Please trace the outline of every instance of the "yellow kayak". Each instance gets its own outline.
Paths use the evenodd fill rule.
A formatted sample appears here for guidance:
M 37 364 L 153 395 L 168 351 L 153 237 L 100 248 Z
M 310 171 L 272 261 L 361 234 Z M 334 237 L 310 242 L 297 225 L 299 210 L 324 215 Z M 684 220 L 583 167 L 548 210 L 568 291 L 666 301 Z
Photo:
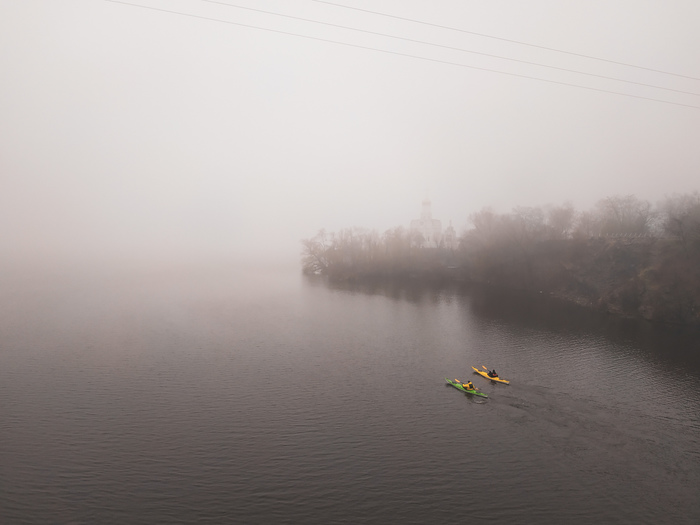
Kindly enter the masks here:
M 499 377 L 492 377 L 488 375 L 487 371 L 483 370 L 483 371 L 478 369 L 474 367 L 472 367 L 475 372 L 484 377 L 492 381 L 505 384 L 509 384 L 510 382 Z

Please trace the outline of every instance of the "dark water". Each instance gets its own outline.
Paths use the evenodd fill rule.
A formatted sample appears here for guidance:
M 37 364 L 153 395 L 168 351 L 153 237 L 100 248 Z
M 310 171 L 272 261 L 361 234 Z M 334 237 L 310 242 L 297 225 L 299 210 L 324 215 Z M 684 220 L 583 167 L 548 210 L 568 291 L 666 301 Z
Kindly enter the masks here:
M 4 275 L 0 319 L 0 523 L 144 524 L 165 523 L 435 523 L 445 520 L 499 523 L 700 523 L 700 333 L 607 319 L 542 299 L 499 295 L 478 290 L 435 290 L 403 285 L 336 287 L 290 272 L 219 267 L 188 270 L 45 272 Z M 444 376 L 473 381 L 491 396 L 487 400 L 473 399 L 444 384 Z M 471 365 L 496 367 L 512 385 L 492 385 L 471 373 Z

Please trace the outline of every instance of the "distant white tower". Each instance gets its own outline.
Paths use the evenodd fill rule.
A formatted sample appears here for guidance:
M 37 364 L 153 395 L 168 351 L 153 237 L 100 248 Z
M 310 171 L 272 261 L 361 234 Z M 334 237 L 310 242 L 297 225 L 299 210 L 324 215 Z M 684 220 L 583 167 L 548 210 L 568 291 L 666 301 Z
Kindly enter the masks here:
M 457 248 L 459 244 L 457 237 L 456 231 L 452 225 L 452 221 L 450 220 L 449 225 L 445 230 L 443 237 L 443 241 L 444 247 L 453 250 Z
M 423 238 L 422 247 L 438 247 L 442 239 L 442 230 L 441 221 L 432 218 L 431 205 L 431 201 L 427 198 L 422 201 L 422 210 L 420 219 L 412 220 L 410 226 L 411 233 L 420 233 Z

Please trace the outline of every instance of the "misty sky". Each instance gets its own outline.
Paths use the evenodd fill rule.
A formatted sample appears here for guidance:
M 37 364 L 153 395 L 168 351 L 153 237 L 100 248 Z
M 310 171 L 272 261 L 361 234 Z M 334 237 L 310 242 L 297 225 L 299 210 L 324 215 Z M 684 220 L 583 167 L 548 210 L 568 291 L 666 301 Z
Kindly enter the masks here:
M 389 17 L 308 0 L 239 0 L 219 3 L 200 0 L 133 0 L 142 8 L 104 0 L 7 0 L 0 2 L 0 232 L 2 254 L 36 257 L 129 256 L 179 256 L 236 254 L 298 257 L 300 240 L 319 230 L 361 226 L 385 230 L 419 217 L 423 197 L 430 195 L 434 217 L 465 229 L 469 214 L 489 205 L 504 213 L 515 207 L 571 202 L 585 210 L 605 196 L 631 193 L 654 202 L 671 193 L 700 190 L 700 1 L 609 1 L 332 0 L 338 4 L 394 15 Z M 507 39 L 648 68 L 641 69 L 499 40 Z M 305 21 L 301 18 L 402 37 L 413 42 Z M 550 68 L 490 57 L 447 47 L 545 64 Z M 287 18 L 239 8 L 246 7 L 297 17 Z M 495 36 L 488 38 L 435 25 Z M 622 78 L 628 83 L 590 75 Z

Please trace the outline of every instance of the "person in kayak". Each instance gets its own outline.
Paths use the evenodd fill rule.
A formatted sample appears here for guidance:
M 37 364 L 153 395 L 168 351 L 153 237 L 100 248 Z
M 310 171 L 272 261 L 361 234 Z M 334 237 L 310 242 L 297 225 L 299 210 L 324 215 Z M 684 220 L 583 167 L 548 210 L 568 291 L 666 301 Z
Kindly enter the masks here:
M 476 390 L 476 389 L 471 381 L 470 381 L 462 386 L 465 388 L 469 390 Z
M 497 378 L 498 376 L 494 368 L 493 370 L 488 372 L 488 374 L 490 377 Z

